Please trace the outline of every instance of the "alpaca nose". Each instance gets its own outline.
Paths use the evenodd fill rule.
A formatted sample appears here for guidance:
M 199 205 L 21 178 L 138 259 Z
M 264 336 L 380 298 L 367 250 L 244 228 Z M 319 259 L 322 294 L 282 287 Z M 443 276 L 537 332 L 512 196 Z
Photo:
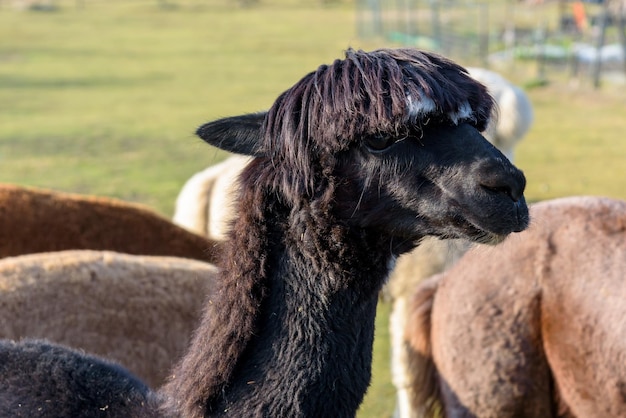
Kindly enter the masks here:
M 482 187 L 490 191 L 498 194 L 502 194 L 510 198 L 514 202 L 518 202 L 521 196 L 522 196 L 514 190 L 514 188 L 509 185 L 492 186 L 484 184 L 481 184 Z
M 502 170 L 489 170 L 482 178 L 480 182 L 481 187 L 493 193 L 504 195 L 511 199 L 513 202 L 517 202 L 523 199 L 523 194 L 525 189 L 526 181 L 525 177 L 521 171 L 512 166 L 508 169 Z
M 511 165 L 504 170 L 501 169 L 491 170 L 481 179 L 480 184 L 481 187 L 494 195 L 503 197 L 505 199 L 510 199 L 512 206 L 510 209 L 514 218 L 514 225 L 512 229 L 513 232 L 520 232 L 527 228 L 530 222 L 528 208 L 523 195 L 526 183 L 526 179 L 522 172 Z

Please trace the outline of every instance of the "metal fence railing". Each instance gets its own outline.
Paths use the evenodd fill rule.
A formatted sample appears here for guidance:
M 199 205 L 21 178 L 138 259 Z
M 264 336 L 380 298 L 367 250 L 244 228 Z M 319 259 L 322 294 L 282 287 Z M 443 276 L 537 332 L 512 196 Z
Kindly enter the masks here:
M 528 2 L 494 1 L 472 2 L 448 0 L 356 0 L 357 26 L 358 35 L 363 38 L 380 37 L 399 44 L 433 50 L 474 65 L 487 66 L 522 60 L 536 62 L 538 77 L 545 77 L 550 72 L 564 72 L 572 77 L 590 77 L 596 86 L 602 73 L 617 72 L 626 78 L 626 38 L 624 24 L 626 9 L 624 0 L 597 0 L 593 2 L 555 1 L 536 1 Z

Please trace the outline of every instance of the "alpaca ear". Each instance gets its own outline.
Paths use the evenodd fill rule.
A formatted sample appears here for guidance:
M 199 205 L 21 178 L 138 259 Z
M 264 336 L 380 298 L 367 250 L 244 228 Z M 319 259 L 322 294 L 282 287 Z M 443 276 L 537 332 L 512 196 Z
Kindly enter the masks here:
M 233 153 L 258 157 L 264 155 L 262 144 L 262 135 L 261 128 L 267 112 L 254 113 L 231 117 L 224 118 L 209 122 L 199 127 L 196 132 L 199 137 L 209 144 L 219 148 Z

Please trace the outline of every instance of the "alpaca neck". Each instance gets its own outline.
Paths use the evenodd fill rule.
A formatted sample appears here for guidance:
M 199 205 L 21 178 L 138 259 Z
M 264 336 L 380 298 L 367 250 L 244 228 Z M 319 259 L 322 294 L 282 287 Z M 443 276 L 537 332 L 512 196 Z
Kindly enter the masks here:
M 224 285 L 221 297 L 211 301 L 189 352 L 177 370 L 175 378 L 164 390 L 183 416 L 268 416 L 275 417 L 320 416 L 349 417 L 354 416 L 370 381 L 374 321 L 379 290 L 388 274 L 389 247 L 379 235 L 356 231 L 328 223 L 320 226 L 301 214 L 265 221 L 266 229 L 257 232 L 247 229 L 245 234 L 232 234 L 229 273 L 223 275 Z M 253 260 L 257 266 L 235 249 L 255 247 L 250 237 L 258 234 L 273 243 L 261 245 Z M 265 276 L 262 290 L 259 286 L 259 275 Z M 251 222 L 245 225 L 249 228 L 259 228 Z M 305 223 L 293 218 L 307 218 Z
M 339 289 L 325 286 L 346 280 L 367 281 L 373 277 L 342 277 L 343 272 L 326 268 L 315 269 L 309 265 L 305 275 L 299 270 L 304 260 L 284 255 L 277 274 L 273 275 L 260 313 L 258 330 L 233 374 L 235 384 L 229 386 L 214 411 L 227 411 L 234 416 L 266 416 L 271 417 L 318 416 L 353 417 L 370 382 L 375 313 L 378 297 L 376 293 L 364 294 L 352 288 Z
M 378 291 L 388 273 L 387 260 L 380 248 L 380 236 L 370 237 L 362 231 L 353 232 L 335 225 L 322 225 L 298 212 L 286 224 L 290 227 L 275 234 L 285 244 L 267 256 L 268 269 L 267 294 L 260 309 L 257 329 L 234 372 L 232 382 L 216 405 L 215 411 L 228 411 L 234 416 L 321 416 L 350 417 L 354 415 L 370 381 L 372 348 Z

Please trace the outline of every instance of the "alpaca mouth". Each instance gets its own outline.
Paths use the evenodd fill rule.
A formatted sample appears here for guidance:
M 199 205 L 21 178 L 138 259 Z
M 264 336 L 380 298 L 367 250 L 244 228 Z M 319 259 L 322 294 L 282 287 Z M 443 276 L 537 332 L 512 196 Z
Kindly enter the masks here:
M 466 216 L 462 218 L 455 218 L 459 221 L 456 226 L 470 240 L 481 244 L 494 245 L 500 244 L 512 233 L 517 233 L 525 230 L 528 226 L 530 221 L 528 207 L 523 196 L 514 201 L 510 201 L 507 199 L 500 199 L 492 205 L 492 210 L 487 212 L 481 211 L 477 213 L 470 210 Z M 458 205 L 461 209 L 465 209 L 462 205 Z
M 459 238 L 468 240 L 479 244 L 494 245 L 500 244 L 502 242 L 508 237 L 509 233 L 498 233 L 487 230 L 480 227 L 468 220 L 463 220 L 456 224 L 457 231 L 457 236 L 451 238 Z

